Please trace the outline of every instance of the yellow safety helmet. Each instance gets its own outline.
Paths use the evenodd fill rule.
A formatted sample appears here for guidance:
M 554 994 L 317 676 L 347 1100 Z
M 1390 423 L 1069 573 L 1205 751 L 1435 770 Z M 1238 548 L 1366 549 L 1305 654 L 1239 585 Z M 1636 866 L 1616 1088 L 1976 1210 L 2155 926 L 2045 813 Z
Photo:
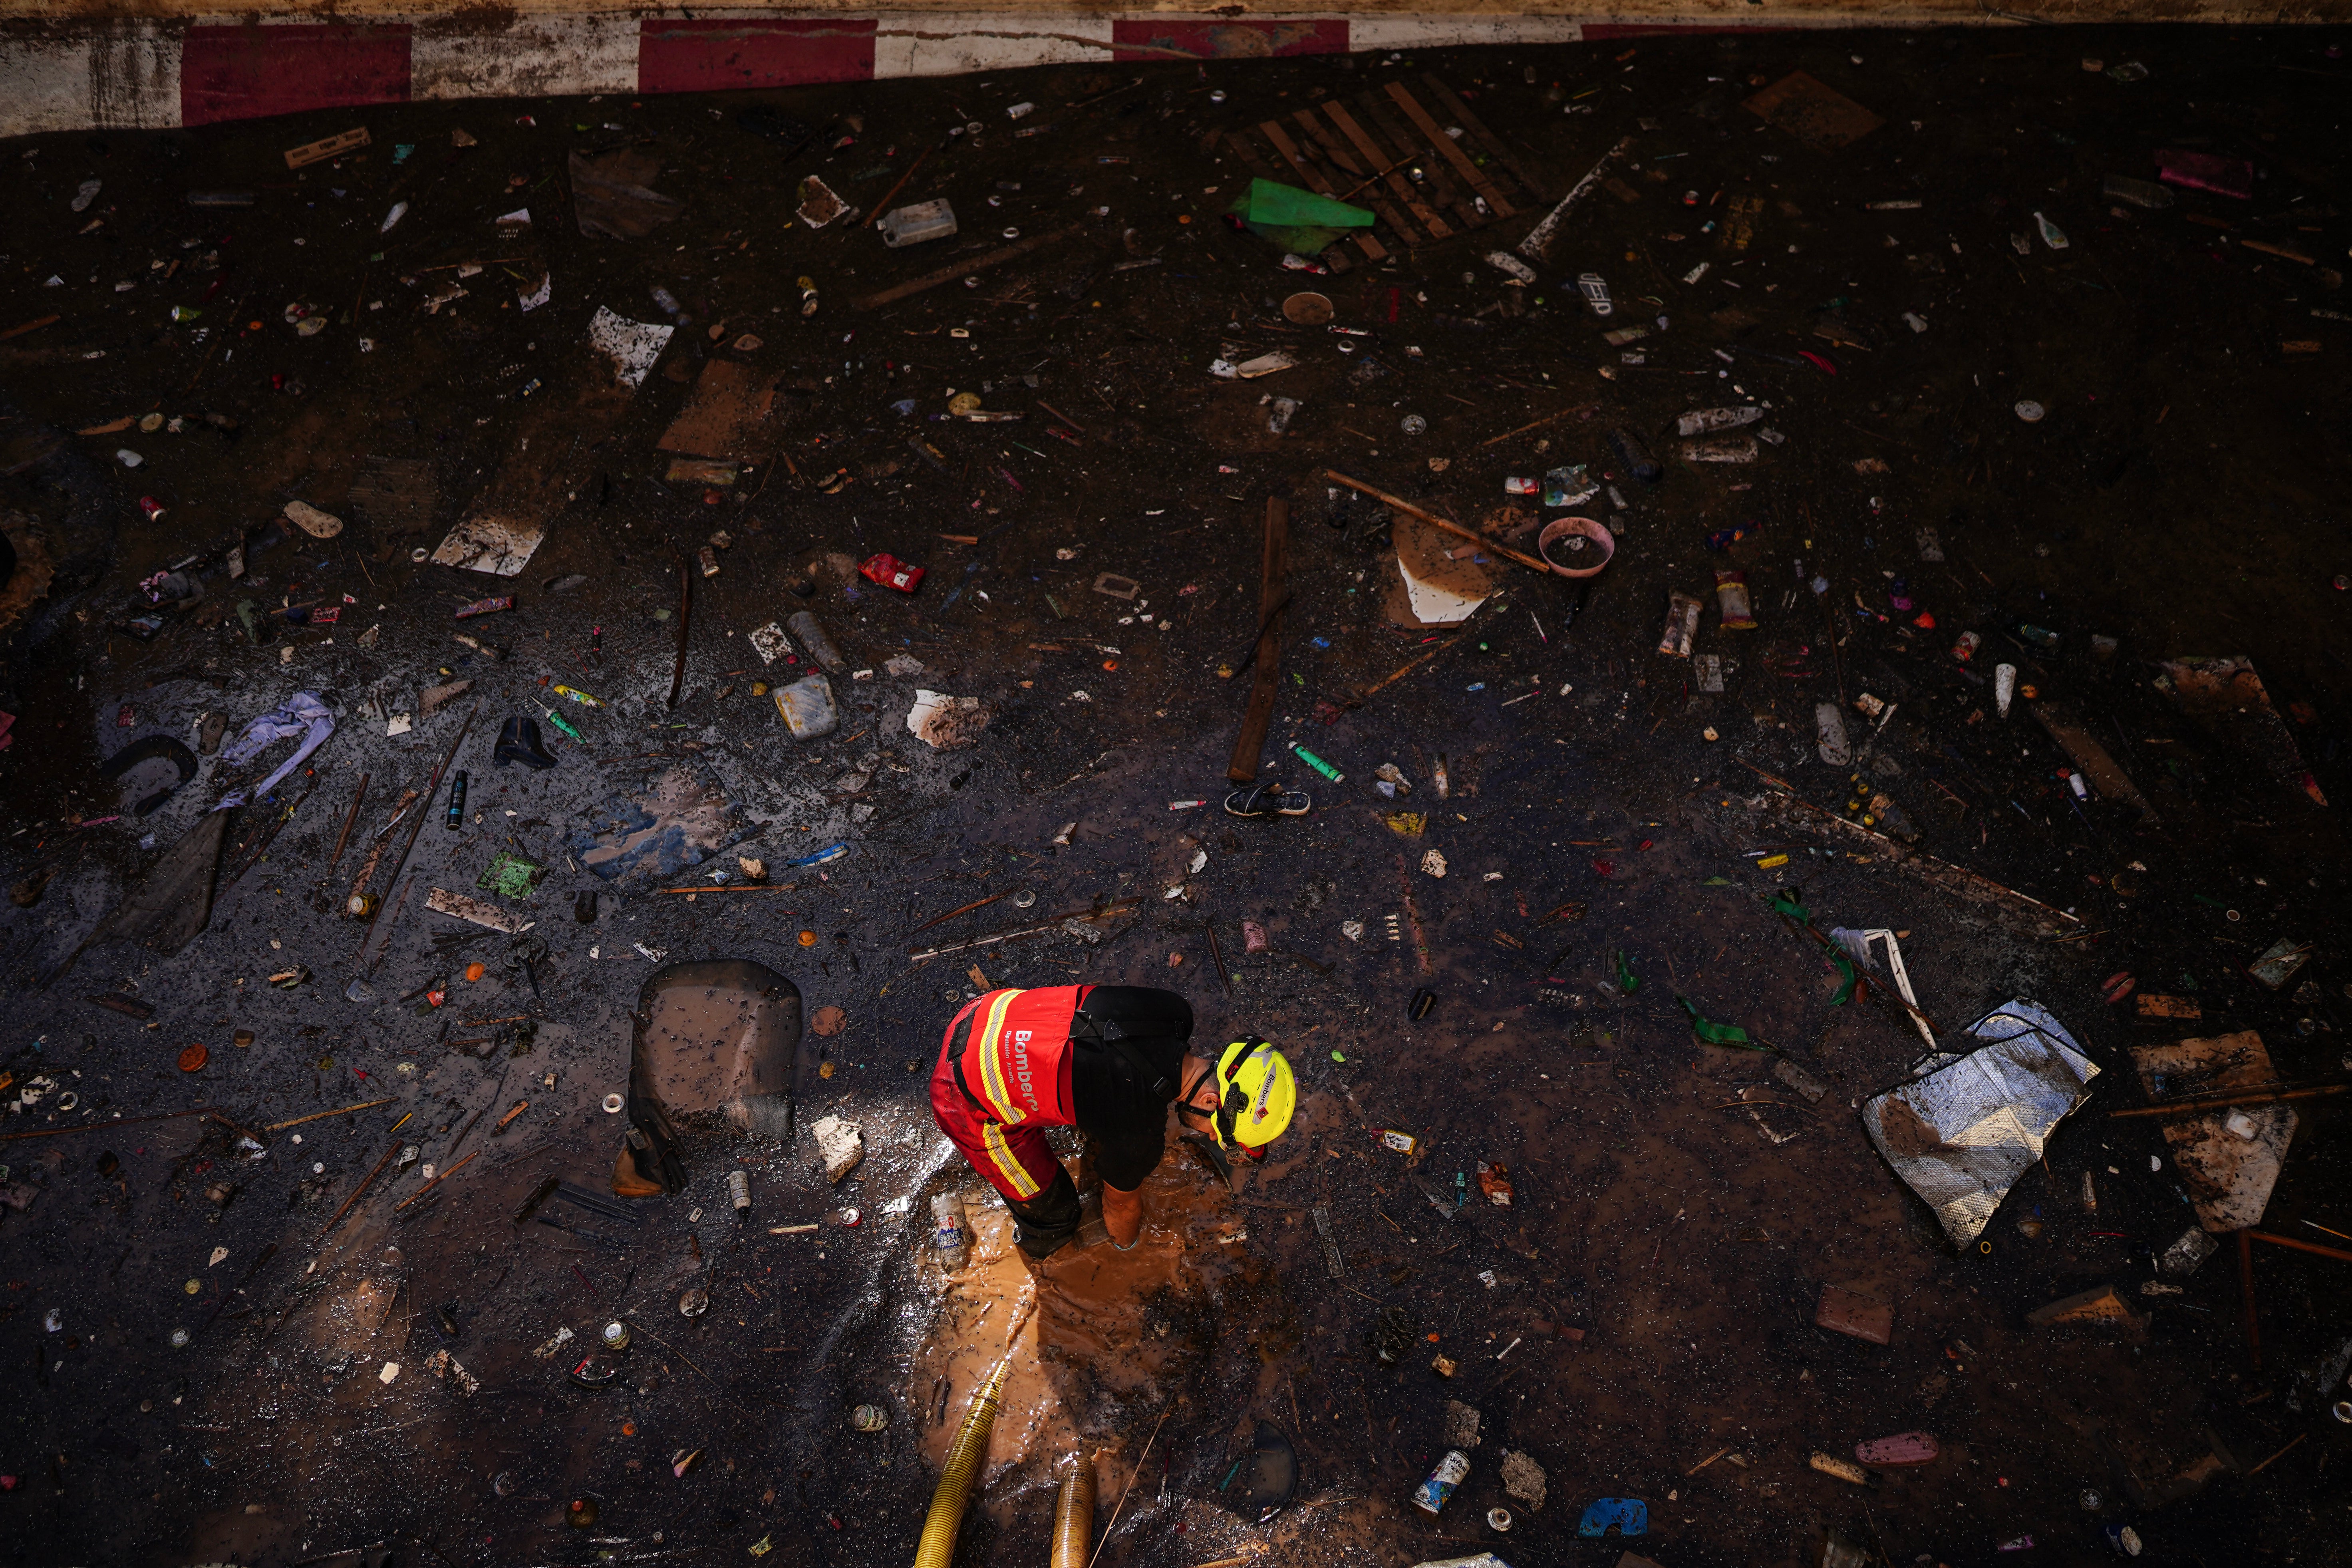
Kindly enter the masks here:
M 1219 1106 L 1211 1120 L 1218 1142 L 1255 1150 L 1270 1143 L 1286 1129 L 1297 1107 L 1297 1080 L 1286 1059 L 1267 1041 L 1254 1037 L 1227 1045 L 1215 1068 L 1219 1095 Z

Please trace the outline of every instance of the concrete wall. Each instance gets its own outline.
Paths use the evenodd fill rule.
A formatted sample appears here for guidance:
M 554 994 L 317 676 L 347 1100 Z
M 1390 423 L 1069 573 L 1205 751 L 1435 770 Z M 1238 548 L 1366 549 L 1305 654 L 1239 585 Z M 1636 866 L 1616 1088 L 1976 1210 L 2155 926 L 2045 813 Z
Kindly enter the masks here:
M 727 4 L 655 11 L 589 0 L 520 0 L 520 4 L 431 6 L 404 0 L 287 0 L 261 15 L 237 0 L 163 0 L 135 8 L 118 0 L 0 0 L 0 136 L 84 128 L 173 127 L 337 107 L 436 99 L 709 90 L 992 70 L 1034 64 L 1236 58 L 1604 38 L 1663 31 L 1849 26 L 2021 26 L 2032 21 L 2298 24 L 2352 19 L 2352 0 L 2256 5 L 2235 0 L 2050 0 L 2021 13 L 1988 0 L 1378 0 L 1338 14 L 1295 0 L 1216 6 L 1102 9 L 1071 0 L 979 12 L 950 0 L 803 6 L 788 10 Z

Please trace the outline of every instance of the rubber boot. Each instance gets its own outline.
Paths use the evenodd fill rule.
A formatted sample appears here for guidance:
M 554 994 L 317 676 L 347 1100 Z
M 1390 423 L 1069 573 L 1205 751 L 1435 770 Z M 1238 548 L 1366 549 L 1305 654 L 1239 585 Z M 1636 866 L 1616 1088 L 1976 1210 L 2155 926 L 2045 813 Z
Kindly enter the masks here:
M 1102 1219 L 1114 1245 L 1120 1250 L 1131 1248 L 1139 1237 L 1142 1212 L 1139 1192 L 1123 1192 L 1106 1183 L 1102 1186 Z

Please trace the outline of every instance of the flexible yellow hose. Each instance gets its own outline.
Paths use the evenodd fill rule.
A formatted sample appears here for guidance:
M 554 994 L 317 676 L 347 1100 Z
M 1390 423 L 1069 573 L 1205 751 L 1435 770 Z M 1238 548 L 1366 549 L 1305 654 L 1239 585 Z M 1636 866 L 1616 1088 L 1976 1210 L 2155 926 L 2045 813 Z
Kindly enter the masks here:
M 1071 1469 L 1062 1481 L 1057 1496 L 1049 1568 L 1087 1568 L 1096 1499 L 1096 1479 L 1090 1458 L 1074 1455 Z
M 1001 1394 L 1010 1369 L 1010 1357 L 1000 1362 L 975 1394 L 966 1416 L 950 1447 L 918 1545 L 914 1568 L 950 1568 L 963 1512 L 983 1467 Z

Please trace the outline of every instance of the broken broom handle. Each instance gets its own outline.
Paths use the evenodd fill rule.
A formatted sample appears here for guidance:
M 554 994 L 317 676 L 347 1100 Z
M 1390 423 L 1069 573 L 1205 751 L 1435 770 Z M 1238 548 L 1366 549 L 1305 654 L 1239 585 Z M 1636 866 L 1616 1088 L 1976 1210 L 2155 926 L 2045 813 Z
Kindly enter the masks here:
M 1453 521 L 1434 515 L 1403 500 L 1333 470 L 1326 469 L 1327 478 L 1373 498 L 1396 510 L 1403 511 L 1441 530 L 1477 544 L 1529 569 L 1549 576 L 1554 574 L 1551 568 L 1539 559 L 1496 543 Z
M 1256 658 L 1250 697 L 1228 764 L 1228 779 L 1240 784 L 1255 782 L 1279 689 L 1276 659 L 1279 648 L 1279 615 L 1275 613 L 1285 597 L 1287 546 L 1287 500 L 1268 497 L 1265 506 L 1262 551 L 1261 604 L 1264 618 L 1255 649 Z

